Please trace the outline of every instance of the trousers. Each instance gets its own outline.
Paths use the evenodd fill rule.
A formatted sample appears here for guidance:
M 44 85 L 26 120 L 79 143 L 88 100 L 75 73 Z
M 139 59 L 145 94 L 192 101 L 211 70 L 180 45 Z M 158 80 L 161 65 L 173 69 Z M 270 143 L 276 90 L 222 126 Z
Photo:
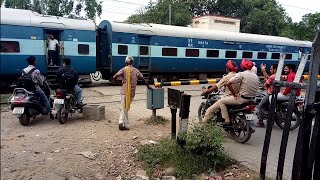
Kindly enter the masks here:
M 124 127 L 129 128 L 129 123 L 128 112 L 125 108 L 125 95 L 121 94 L 121 106 L 120 111 L 119 124 L 123 124 Z
M 225 122 L 230 122 L 230 120 L 228 112 L 227 105 L 240 105 L 244 103 L 249 101 L 249 100 L 241 98 L 235 99 L 235 97 L 233 96 L 228 96 L 226 97 L 221 99 L 214 103 L 213 105 L 208 108 L 205 114 L 203 122 L 207 122 L 212 116 L 212 114 L 214 114 L 221 110 L 222 119 L 223 117 L 225 120 Z

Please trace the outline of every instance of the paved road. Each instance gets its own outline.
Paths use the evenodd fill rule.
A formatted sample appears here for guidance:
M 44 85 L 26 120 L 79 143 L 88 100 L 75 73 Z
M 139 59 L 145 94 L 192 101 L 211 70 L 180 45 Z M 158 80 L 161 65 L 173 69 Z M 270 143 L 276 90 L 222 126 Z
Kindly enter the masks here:
M 259 172 L 260 168 L 261 157 L 264 140 L 265 134 L 265 128 L 258 128 L 252 136 L 250 140 L 245 144 L 241 144 L 234 142 L 229 142 L 225 144 L 225 148 L 230 156 L 235 159 L 239 161 L 244 165 L 250 168 Z M 282 130 L 279 128 L 274 126 L 273 130 L 272 135 L 268 157 L 267 166 L 267 176 L 274 179 L 276 176 L 279 153 L 282 135 Z M 283 176 L 284 179 L 291 179 L 292 166 L 298 130 L 294 130 L 296 131 L 291 132 L 289 137 L 286 155 L 284 171 Z

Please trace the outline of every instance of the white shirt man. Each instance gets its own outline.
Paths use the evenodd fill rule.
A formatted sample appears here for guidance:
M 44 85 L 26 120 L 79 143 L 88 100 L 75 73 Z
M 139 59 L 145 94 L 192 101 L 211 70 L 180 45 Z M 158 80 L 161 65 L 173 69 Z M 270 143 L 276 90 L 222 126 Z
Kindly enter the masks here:
M 56 51 L 56 46 L 60 44 L 59 43 L 58 40 L 54 39 L 49 39 L 48 46 L 48 50 L 52 50 Z

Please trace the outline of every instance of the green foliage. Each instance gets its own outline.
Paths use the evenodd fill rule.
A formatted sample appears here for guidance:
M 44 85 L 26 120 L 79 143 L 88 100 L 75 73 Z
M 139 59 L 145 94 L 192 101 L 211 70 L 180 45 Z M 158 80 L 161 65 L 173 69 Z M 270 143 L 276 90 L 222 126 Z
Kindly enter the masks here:
M 150 23 L 165 24 L 169 24 L 169 4 L 171 4 L 171 10 L 172 14 L 171 21 L 171 25 L 181 26 L 185 26 L 191 23 L 192 16 L 191 12 L 189 8 L 189 4 L 184 0 L 160 0 L 155 3 L 150 3 L 144 8 L 146 9 L 140 9 L 138 13 L 133 15 L 129 17 L 128 18 L 125 22 L 130 23 Z
M 31 5 L 32 5 L 30 0 L 5 0 L 4 3 L 5 7 L 8 8 L 12 8 L 23 9 L 30 10 L 31 9 Z
M 223 137 L 219 128 L 213 125 L 209 125 L 207 126 L 196 126 L 193 131 L 186 134 L 180 136 L 180 139 L 185 140 L 186 144 L 182 147 L 176 144 L 175 140 L 167 139 L 163 139 L 156 144 L 145 145 L 139 148 L 138 157 L 141 161 L 142 160 L 149 176 L 152 176 L 154 169 L 160 168 L 171 167 L 175 168 L 176 175 L 179 179 L 186 178 L 186 177 L 191 178 L 193 174 L 197 174 L 205 172 L 212 169 L 217 170 L 224 167 L 228 164 L 229 160 L 225 154 L 222 147 Z
M 10 8 L 24 9 L 33 10 L 39 13 L 42 13 L 50 15 L 59 16 L 68 16 L 72 13 L 74 8 L 74 4 L 76 3 L 75 10 L 74 9 L 76 15 L 80 16 L 80 12 L 84 9 L 85 12 L 87 17 L 94 20 L 97 16 L 100 17 L 102 12 L 102 1 L 92 0 L 31 0 L 5 0 L 5 4 L 4 2 L 5 7 Z M 43 6 L 41 11 L 41 2 L 43 2 Z
M 317 32 L 320 30 L 320 13 L 310 13 L 305 15 L 304 15 L 302 19 L 303 20 L 298 23 L 288 23 L 281 33 L 281 36 L 289 37 L 289 38 L 302 40 L 306 40 L 313 41 Z

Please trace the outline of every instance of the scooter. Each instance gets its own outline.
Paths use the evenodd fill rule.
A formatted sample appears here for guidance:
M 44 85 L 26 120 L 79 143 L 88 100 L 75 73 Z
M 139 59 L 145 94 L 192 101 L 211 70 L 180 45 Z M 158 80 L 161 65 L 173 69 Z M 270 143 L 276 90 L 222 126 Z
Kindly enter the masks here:
M 13 92 L 13 94 L 9 101 L 9 102 L 11 106 L 12 114 L 19 118 L 19 122 L 21 125 L 26 126 L 30 123 L 31 118 L 35 119 L 37 115 L 43 114 L 41 115 L 49 114 L 47 113 L 45 108 L 41 106 L 41 102 L 39 97 L 36 96 L 34 92 L 29 91 L 23 88 L 15 88 Z M 45 88 L 49 88 L 49 90 L 45 90 L 44 92 L 46 92 L 46 96 L 49 98 L 51 107 L 52 107 L 52 103 L 53 101 L 48 93 L 50 93 L 50 89 L 48 85 L 49 84 L 45 84 Z

